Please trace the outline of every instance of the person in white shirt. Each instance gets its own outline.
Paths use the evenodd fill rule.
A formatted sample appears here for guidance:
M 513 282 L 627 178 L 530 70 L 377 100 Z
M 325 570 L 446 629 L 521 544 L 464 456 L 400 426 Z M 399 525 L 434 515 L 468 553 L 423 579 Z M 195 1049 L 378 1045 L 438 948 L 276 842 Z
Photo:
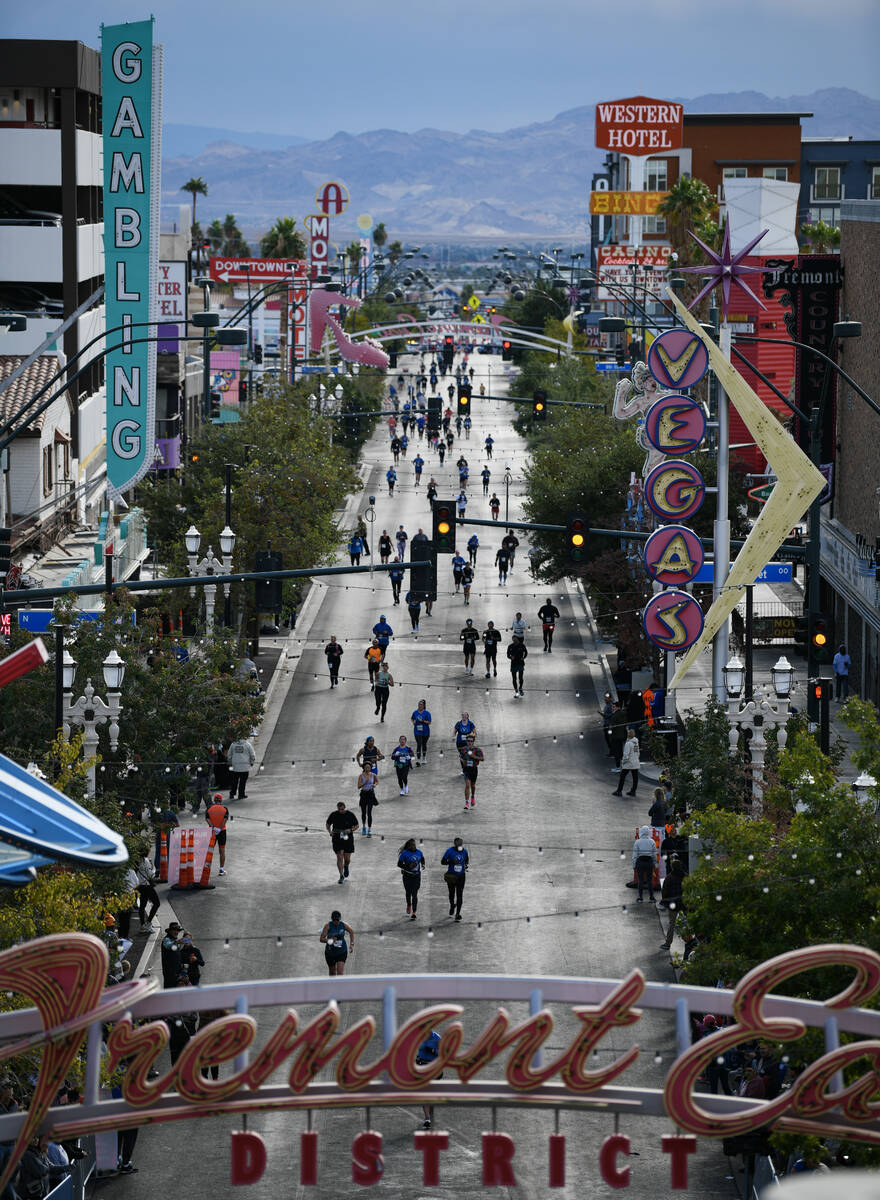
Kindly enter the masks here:
M 640 828 L 639 837 L 633 842 L 632 864 L 637 876 L 638 893 L 637 902 L 643 903 L 643 887 L 648 886 L 650 903 L 654 903 L 653 880 L 653 873 L 658 857 L 657 847 L 650 834 L 650 828 L 646 824 Z
M 627 772 L 632 775 L 632 786 L 627 795 L 631 797 L 635 797 L 639 779 L 640 759 L 638 738 L 634 728 L 630 727 L 627 730 L 627 739 L 624 745 L 621 763 L 621 767 L 617 789 L 613 792 L 617 796 L 621 796 L 624 782 Z
M 517 612 L 511 626 L 511 630 L 514 637 L 518 637 L 524 642 L 526 630 L 526 622 L 521 612 Z

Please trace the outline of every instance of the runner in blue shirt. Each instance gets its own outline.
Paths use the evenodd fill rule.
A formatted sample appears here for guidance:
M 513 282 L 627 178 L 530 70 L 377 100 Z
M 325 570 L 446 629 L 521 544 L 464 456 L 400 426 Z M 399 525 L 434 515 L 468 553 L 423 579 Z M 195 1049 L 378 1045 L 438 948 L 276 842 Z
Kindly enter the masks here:
M 487 458 L 492 459 L 493 455 L 493 450 L 494 440 L 491 435 L 487 435 L 484 443 L 486 451 Z
M 373 627 L 372 631 L 382 651 L 382 655 L 383 661 L 391 637 L 393 636 L 393 629 L 388 623 L 384 614 L 380 614 L 380 619 Z
M 409 795 L 408 777 L 413 758 L 412 748 L 407 743 L 406 735 L 401 735 L 398 744 L 392 752 L 391 757 L 394 763 L 401 795 Z
M 490 479 L 491 479 L 491 472 L 487 465 L 481 470 L 481 477 L 483 485 L 483 495 L 486 496 L 488 495 Z
M 424 460 L 419 453 L 417 454 L 413 461 L 413 465 L 415 474 L 415 486 L 417 489 L 420 485 L 422 472 L 424 465 Z
M 470 416 L 466 416 L 464 419 L 464 424 L 466 439 L 467 437 L 469 440 L 472 423 Z
M 393 466 L 391 466 L 386 473 L 386 477 L 388 485 L 389 496 L 393 496 L 394 488 L 397 478 L 397 474 Z
M 402 562 L 398 559 L 391 567 L 388 573 L 392 588 L 393 600 L 393 604 L 398 605 L 400 600 L 401 587 L 405 572 Z
M 427 751 L 430 734 L 431 714 L 427 709 L 425 699 L 420 699 L 417 708 L 412 714 L 411 718 L 416 744 L 416 767 L 420 767 L 422 760 L 427 761 Z
M 405 556 L 406 546 L 408 539 L 408 535 L 402 524 L 400 525 L 395 536 L 397 544 L 398 554 L 399 559 L 403 561 Z
M 461 720 L 455 724 L 454 729 L 457 749 L 461 755 L 467 744 L 467 739 L 469 735 L 475 735 L 476 731 L 475 724 L 471 721 L 467 712 L 463 712 L 461 716 Z
M 419 439 L 423 438 L 426 422 L 425 416 L 420 413 L 416 422 Z
M 349 540 L 348 547 L 348 551 L 352 566 L 360 564 L 360 560 L 364 547 L 361 537 L 357 533 Z
M 455 591 L 456 595 L 460 589 L 463 569 L 465 565 L 465 560 L 461 553 L 457 551 L 451 560 L 451 566 L 452 568 Z
M 401 452 L 406 458 L 409 440 L 405 432 L 400 439 L 400 444 Z
M 410 590 L 405 594 L 405 599 L 410 617 L 413 632 L 419 632 L 421 607 L 421 594 Z
M 409 838 L 400 850 L 397 864 L 402 873 L 404 887 L 406 898 L 406 911 L 413 921 L 417 918 L 418 894 L 421 881 L 421 873 L 425 865 L 425 860 L 421 851 L 417 847 L 415 839 Z
M 446 867 L 444 878 L 447 884 L 449 899 L 449 916 L 455 915 L 455 920 L 460 922 L 464 887 L 467 871 L 469 867 L 469 854 L 465 848 L 461 837 L 455 837 L 452 845 L 444 852 L 440 863 Z
M 472 566 L 476 566 L 477 557 L 477 553 L 479 546 L 479 540 L 477 535 L 473 534 L 468 540 L 467 545 L 469 560 Z
M 467 503 L 467 496 L 465 491 L 461 490 L 456 502 L 457 503 L 458 515 L 459 519 L 463 519 L 465 515 Z

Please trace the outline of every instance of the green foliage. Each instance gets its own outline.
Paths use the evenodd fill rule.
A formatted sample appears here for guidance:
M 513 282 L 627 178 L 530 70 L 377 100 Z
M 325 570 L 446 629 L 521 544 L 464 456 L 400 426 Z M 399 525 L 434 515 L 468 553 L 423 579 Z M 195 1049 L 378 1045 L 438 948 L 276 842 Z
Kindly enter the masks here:
M 206 196 L 208 193 L 208 186 L 202 177 L 192 177 L 182 185 L 180 190 L 184 190 L 191 194 L 192 198 L 192 236 L 195 241 L 196 238 L 196 230 L 199 229 L 196 222 L 196 202 L 199 195 Z M 199 237 L 202 235 L 199 230 Z
M 690 229 L 702 238 L 702 232 L 708 232 L 706 224 L 717 210 L 717 200 L 708 185 L 693 176 L 682 175 L 672 186 L 657 208 L 657 215 L 667 219 L 670 240 L 674 250 L 679 254 L 679 266 L 698 264 L 704 260 L 703 254 L 688 233 Z
M 244 238 L 237 224 L 236 217 L 231 213 L 226 215 L 223 221 L 215 219 L 208 228 L 207 236 L 211 243 L 212 253 L 221 255 L 228 258 L 247 257 L 250 252 L 250 248 Z
M 801 225 L 799 231 L 801 242 L 806 244 L 809 253 L 822 254 L 839 249 L 841 236 L 839 227 L 832 226 L 823 221 L 816 222 L 806 222 Z
M 380 222 L 373 228 L 372 235 L 372 239 L 376 248 L 380 250 L 386 245 L 388 236 L 386 227 L 384 222 Z
M 301 233 L 296 227 L 296 220 L 291 217 L 278 217 L 269 231 L 260 238 L 260 253 L 261 257 L 301 259 L 306 257 L 306 249 L 305 242 Z

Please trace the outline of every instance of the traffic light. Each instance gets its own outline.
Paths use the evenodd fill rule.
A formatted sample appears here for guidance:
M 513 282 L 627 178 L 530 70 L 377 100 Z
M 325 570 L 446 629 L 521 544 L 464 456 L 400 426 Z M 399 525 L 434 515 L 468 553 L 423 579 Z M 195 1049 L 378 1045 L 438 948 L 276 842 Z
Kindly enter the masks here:
M 197 465 L 200 459 L 200 456 L 198 452 L 190 452 L 189 456 L 189 460 L 192 465 Z
M 253 350 L 255 364 L 259 365 L 263 363 L 263 345 L 255 342 Z
M 617 345 L 615 352 L 615 359 L 618 366 L 625 366 L 625 352 L 623 344 L 621 343 Z
M 457 415 L 462 417 L 469 415 L 471 408 L 471 396 L 472 390 L 470 384 L 463 383 L 458 385 L 457 404 Z
M 808 618 L 805 614 L 794 617 L 795 630 L 794 635 L 795 652 L 805 659 L 807 657 L 808 631 L 809 623 Z
M 817 702 L 829 702 L 832 698 L 832 680 L 828 679 L 817 679 L 812 681 L 810 685 L 812 689 L 814 697 Z
M 537 421 L 542 421 L 546 419 L 547 403 L 546 393 L 543 390 L 539 389 L 534 391 L 533 396 L 533 419 Z
M 454 345 L 454 337 L 451 335 L 445 335 L 444 340 L 442 354 L 444 365 L 450 368 L 453 364 L 455 350 Z
M 11 565 L 11 549 L 12 529 L 8 527 L 0 527 L 0 586 L 2 586 Z
M 817 663 L 827 662 L 830 651 L 830 637 L 827 620 L 822 614 L 810 614 L 810 646 L 812 660 Z
M 437 554 L 455 554 L 456 517 L 454 501 L 435 499 L 432 506 L 432 538 L 434 549 Z
M 589 528 L 587 519 L 584 515 L 577 513 L 569 516 L 566 523 L 566 557 L 568 562 L 573 565 L 582 565 L 586 563 L 588 550 Z
M 241 379 L 239 382 L 239 402 L 242 404 L 246 403 L 248 399 L 248 383 L 247 379 Z
M 210 391 L 210 421 L 219 421 L 220 417 L 221 399 L 221 393 L 218 391 Z
M 411 566 L 409 574 L 409 590 L 423 600 L 431 600 L 436 599 L 436 553 L 430 540 L 423 533 L 417 533 L 410 541 L 410 562 L 421 560 L 427 560 L 428 565 L 421 567 Z
M 255 607 L 258 612 L 279 613 L 282 606 L 282 580 L 278 579 L 255 580 Z M 283 569 L 283 560 L 280 552 L 268 550 L 256 552 L 254 572 L 267 571 L 279 571 Z
M 428 433 L 440 432 L 442 421 L 442 397 L 439 395 L 428 395 L 427 422 Z
M 512 348 L 510 340 L 506 339 L 502 341 L 502 361 L 510 361 L 512 356 Z

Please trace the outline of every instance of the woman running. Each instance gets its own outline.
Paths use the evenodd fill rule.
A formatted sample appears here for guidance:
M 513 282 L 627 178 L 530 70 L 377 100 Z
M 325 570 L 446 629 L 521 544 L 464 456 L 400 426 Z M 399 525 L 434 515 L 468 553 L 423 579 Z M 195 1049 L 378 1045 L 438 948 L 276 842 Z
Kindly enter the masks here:
M 409 795 L 408 780 L 409 771 L 413 758 L 413 750 L 407 743 L 406 735 L 401 735 L 398 744 L 392 752 L 391 757 L 395 767 L 401 795 Z
M 354 930 L 342 920 L 339 910 L 333 910 L 329 922 L 324 925 L 320 935 L 320 941 L 325 944 L 325 958 L 330 976 L 344 976 L 344 968 L 348 953 L 348 946 L 346 942 L 346 933 L 349 937 L 351 950 L 354 949 Z
M 356 785 L 359 793 L 360 810 L 362 815 L 361 836 L 372 837 L 372 810 L 378 803 L 375 792 L 378 775 L 368 766 L 364 766 L 359 774 Z
M 418 896 L 421 880 L 421 873 L 425 864 L 424 856 L 417 846 L 414 838 L 409 838 L 399 851 L 398 866 L 402 873 L 406 902 L 406 911 L 412 921 L 417 919 Z
M 412 713 L 411 720 L 416 743 L 416 766 L 420 767 L 423 760 L 427 762 L 427 751 L 430 734 L 431 714 L 426 708 L 426 703 L 425 699 L 420 699 L 416 710 Z
M 356 763 L 363 768 L 369 768 L 375 776 L 378 774 L 378 762 L 384 759 L 383 753 L 376 746 L 373 736 L 368 736 L 364 745 L 358 752 L 356 756 Z
M 390 689 L 395 684 L 386 661 L 382 661 L 376 671 L 374 696 L 376 705 L 374 714 L 379 715 L 381 710 L 381 721 L 384 722 Z

